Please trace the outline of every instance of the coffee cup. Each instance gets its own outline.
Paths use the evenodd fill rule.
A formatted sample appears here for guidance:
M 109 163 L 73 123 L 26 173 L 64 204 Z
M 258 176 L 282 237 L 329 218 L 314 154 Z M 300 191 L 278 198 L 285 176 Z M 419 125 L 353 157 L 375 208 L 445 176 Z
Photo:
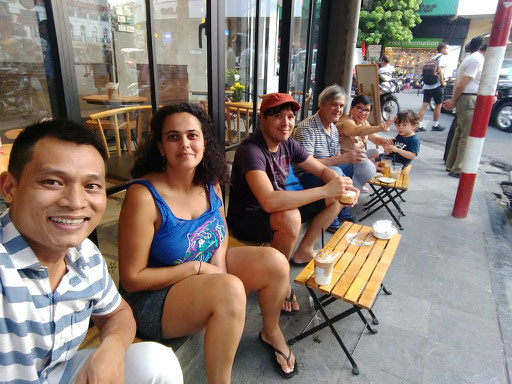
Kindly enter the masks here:
M 390 168 L 392 161 L 391 159 L 384 158 L 380 160 L 382 161 L 381 162 L 380 164 L 382 168 L 381 174 L 382 173 L 384 177 L 389 177 L 390 173 Z
M 390 169 L 389 177 L 393 178 L 396 180 L 398 180 L 400 176 L 402 170 L 403 164 L 397 163 L 393 164 L 391 164 Z
M 337 261 L 341 253 L 325 250 L 320 250 L 318 251 L 314 251 L 313 257 L 314 259 L 314 266 L 315 272 L 314 276 L 315 282 L 319 285 L 327 285 L 331 283 L 332 277 L 333 268 Z
M 106 84 L 107 95 L 109 99 L 114 97 L 118 95 L 118 84 L 116 83 L 110 82 Z
M 345 205 L 351 205 L 354 201 L 356 197 L 356 192 L 352 190 L 347 190 L 347 192 L 346 192 L 340 196 L 338 198 L 341 203 Z

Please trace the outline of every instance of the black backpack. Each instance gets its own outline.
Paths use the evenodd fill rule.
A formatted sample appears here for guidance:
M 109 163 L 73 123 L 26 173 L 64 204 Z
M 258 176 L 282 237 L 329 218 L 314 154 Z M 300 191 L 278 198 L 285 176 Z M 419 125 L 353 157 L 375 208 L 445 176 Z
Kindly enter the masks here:
M 438 66 L 439 62 L 438 60 L 440 56 L 437 57 L 427 61 L 423 66 L 422 71 L 422 77 L 424 84 L 429 85 L 434 85 L 440 80 L 438 74 Z

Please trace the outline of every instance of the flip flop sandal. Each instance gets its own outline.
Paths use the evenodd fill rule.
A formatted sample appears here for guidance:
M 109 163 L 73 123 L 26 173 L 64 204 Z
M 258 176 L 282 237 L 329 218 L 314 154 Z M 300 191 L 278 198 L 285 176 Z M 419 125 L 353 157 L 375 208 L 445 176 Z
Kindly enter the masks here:
M 301 267 L 308 265 L 306 264 L 309 264 L 309 261 L 305 262 L 300 262 L 302 263 L 296 262 L 292 259 L 294 258 L 290 259 L 289 263 L 291 264 L 289 265 Z
M 290 303 L 293 304 L 293 299 L 295 296 L 295 300 L 296 298 L 295 294 L 292 288 L 288 297 L 285 297 L 285 301 Z M 293 307 L 291 311 L 288 311 L 281 309 L 281 313 L 284 314 L 289 315 L 293 315 L 300 311 L 298 310 L 294 310 Z
M 279 374 L 283 377 L 288 378 L 292 377 L 299 372 L 297 366 L 298 364 L 296 359 L 295 361 L 294 368 L 292 372 L 287 373 L 283 371 L 281 366 L 277 360 L 276 353 L 282 356 L 286 361 L 288 363 L 290 359 L 292 352 L 289 346 L 289 353 L 287 357 L 282 351 L 275 348 L 270 344 L 266 342 L 262 339 L 261 332 L 259 333 L 259 339 L 262 344 L 268 352 L 275 370 Z

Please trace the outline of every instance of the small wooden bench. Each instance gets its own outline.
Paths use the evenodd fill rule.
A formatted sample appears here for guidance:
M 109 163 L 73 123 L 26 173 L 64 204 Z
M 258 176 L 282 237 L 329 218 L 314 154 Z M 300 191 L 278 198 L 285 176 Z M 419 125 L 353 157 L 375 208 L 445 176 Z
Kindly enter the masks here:
M 409 174 L 411 170 L 411 165 L 408 165 L 401 173 L 399 178 L 393 183 L 384 183 L 375 177 L 368 182 L 373 191 L 372 198 L 364 204 L 364 208 L 368 211 L 365 216 L 360 219 L 361 221 L 370 216 L 379 210 L 384 207 L 390 214 L 400 229 L 403 230 L 403 227 L 400 222 L 399 218 L 398 219 L 388 205 L 391 202 L 398 211 L 400 217 L 405 215 L 405 214 L 395 199 L 400 198 L 404 203 L 405 201 L 402 196 L 408 189 L 409 185 Z
M 378 324 L 378 320 L 372 311 L 372 307 L 382 287 L 385 293 L 392 294 L 384 288 L 382 283 L 399 244 L 402 235 L 397 234 L 388 240 L 377 239 L 373 236 L 371 227 L 345 222 L 331 238 L 323 249 L 341 252 L 341 256 L 334 267 L 332 280 L 329 285 L 319 286 L 314 279 L 314 261 L 310 262 L 297 276 L 294 281 L 306 287 L 314 301 L 316 309 L 320 311 L 325 321 L 309 330 L 305 330 L 298 336 L 289 340 L 290 345 L 326 327 L 330 328 L 352 365 L 354 374 L 359 374 L 359 370 L 352 356 L 353 351 L 349 352 L 335 328 L 334 323 L 354 313 L 358 314 L 368 330 L 372 333 L 378 333 L 369 324 L 360 309 L 368 310 L 373 320 L 373 324 Z M 327 314 L 323 308 L 337 300 L 342 300 L 353 305 L 352 307 L 331 318 Z M 347 235 L 351 235 L 360 234 L 371 244 L 361 246 L 350 244 L 347 239 Z M 316 292 L 322 293 L 321 297 L 317 296 Z

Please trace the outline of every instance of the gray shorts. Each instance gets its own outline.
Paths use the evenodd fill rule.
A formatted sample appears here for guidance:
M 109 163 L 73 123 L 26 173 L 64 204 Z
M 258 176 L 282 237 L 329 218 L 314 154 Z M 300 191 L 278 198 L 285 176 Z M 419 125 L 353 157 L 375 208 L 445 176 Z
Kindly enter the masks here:
M 162 317 L 164 304 L 168 293 L 171 287 L 167 287 L 159 290 L 149 291 L 143 291 L 132 293 L 127 293 L 121 289 L 124 298 L 131 306 L 137 325 L 137 335 L 146 340 L 155 340 L 157 341 L 162 339 Z

